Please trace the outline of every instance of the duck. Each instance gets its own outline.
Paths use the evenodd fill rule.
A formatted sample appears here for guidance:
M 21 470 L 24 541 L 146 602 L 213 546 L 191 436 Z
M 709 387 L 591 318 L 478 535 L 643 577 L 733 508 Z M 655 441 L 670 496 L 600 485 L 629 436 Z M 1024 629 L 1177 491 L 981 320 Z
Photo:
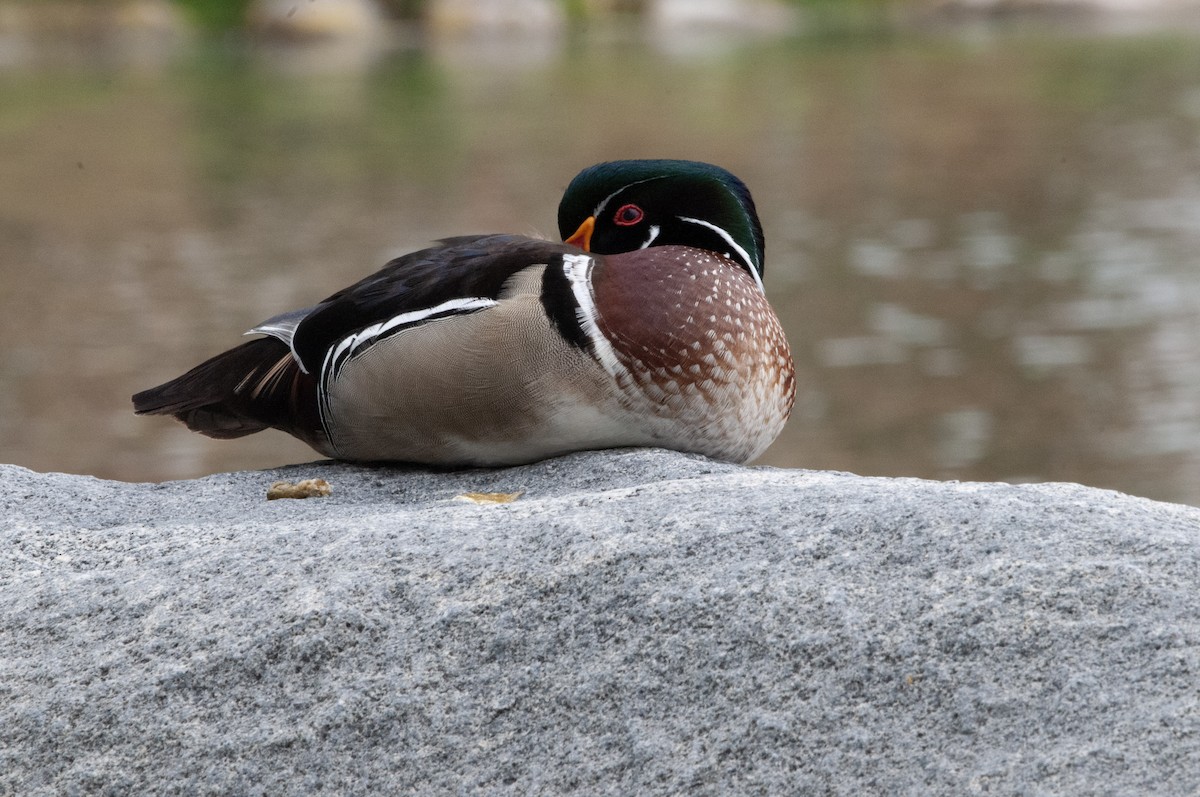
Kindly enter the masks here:
M 496 467 L 529 463 L 575 451 L 630 447 L 660 447 L 738 463 L 759 457 L 783 429 L 795 401 L 795 371 L 786 335 L 764 292 L 764 235 L 751 194 L 742 181 L 720 166 L 689 160 L 645 159 L 603 162 L 586 168 L 569 183 L 558 206 L 559 242 L 512 234 L 454 236 L 389 261 L 383 268 L 311 306 L 274 316 L 245 333 L 257 336 L 131 398 L 137 415 L 171 415 L 194 431 L 216 439 L 236 438 L 271 428 L 293 435 L 327 458 L 360 462 L 391 462 L 444 467 Z

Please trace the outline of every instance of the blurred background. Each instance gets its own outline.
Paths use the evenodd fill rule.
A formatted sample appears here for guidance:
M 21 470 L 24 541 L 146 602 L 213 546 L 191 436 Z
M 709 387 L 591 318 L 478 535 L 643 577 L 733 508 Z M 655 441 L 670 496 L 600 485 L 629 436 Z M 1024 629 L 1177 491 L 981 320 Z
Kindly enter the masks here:
M 767 235 L 766 289 L 789 334 L 801 381 L 793 419 L 761 464 L 943 479 L 1074 482 L 1200 505 L 1200 8 L 1185 0 L 823 2 L 819 0 L 0 0 L 0 460 L 36 469 L 155 481 L 315 459 L 311 450 L 274 431 L 227 443 L 208 440 L 165 418 L 134 418 L 128 398 L 239 342 L 241 331 L 280 311 L 309 304 L 433 238 L 475 232 L 553 233 L 561 190 L 580 168 L 613 157 L 675 157 L 715 161 L 743 177 L 755 194 Z

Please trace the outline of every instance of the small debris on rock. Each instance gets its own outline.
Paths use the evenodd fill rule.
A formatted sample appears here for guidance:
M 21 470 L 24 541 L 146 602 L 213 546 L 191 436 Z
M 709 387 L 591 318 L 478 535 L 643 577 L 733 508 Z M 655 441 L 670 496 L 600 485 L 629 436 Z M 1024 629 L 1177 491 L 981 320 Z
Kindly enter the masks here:
M 330 495 L 332 491 L 328 482 L 323 479 L 318 478 L 299 481 L 294 483 L 286 481 L 274 481 L 267 490 L 267 500 L 284 499 L 284 498 L 299 499 L 314 497 L 325 497 Z
M 517 500 L 524 493 L 521 491 L 511 493 L 494 493 L 472 492 L 466 493 L 456 496 L 456 500 L 462 500 L 478 504 L 486 505 L 511 503 Z

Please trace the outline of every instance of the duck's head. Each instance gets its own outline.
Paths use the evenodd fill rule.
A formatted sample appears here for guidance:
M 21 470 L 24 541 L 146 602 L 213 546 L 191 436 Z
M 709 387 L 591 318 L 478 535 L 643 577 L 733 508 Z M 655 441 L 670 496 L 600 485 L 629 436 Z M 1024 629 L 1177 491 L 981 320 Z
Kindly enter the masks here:
M 566 242 L 597 254 L 618 254 L 652 246 L 683 245 L 723 254 L 745 269 L 762 286 L 764 238 L 749 189 L 735 176 L 721 167 L 694 161 L 656 159 L 605 162 L 585 169 L 571 181 L 559 205 L 558 220 L 560 234 Z

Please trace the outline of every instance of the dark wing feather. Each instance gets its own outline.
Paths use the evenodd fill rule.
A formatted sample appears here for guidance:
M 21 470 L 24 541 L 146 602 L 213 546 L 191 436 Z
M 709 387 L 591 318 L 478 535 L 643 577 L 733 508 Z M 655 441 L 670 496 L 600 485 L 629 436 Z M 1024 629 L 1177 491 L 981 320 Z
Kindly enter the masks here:
M 389 262 L 379 271 L 332 295 L 320 303 L 297 325 L 292 338 L 292 348 L 309 374 L 318 371 L 328 350 L 346 336 L 404 313 L 430 308 L 454 299 L 472 297 L 494 299 L 498 297 L 504 284 L 516 273 L 534 264 L 545 264 L 567 252 L 579 251 L 567 245 L 515 235 L 489 235 L 446 238 L 436 246 L 404 255 Z
M 272 336 L 249 341 L 207 360 L 176 379 L 133 395 L 135 413 L 173 415 L 193 430 L 218 439 L 239 437 L 271 427 L 282 429 L 311 444 L 320 442 L 323 437 L 316 401 L 315 378 L 301 371 L 286 344 Z

